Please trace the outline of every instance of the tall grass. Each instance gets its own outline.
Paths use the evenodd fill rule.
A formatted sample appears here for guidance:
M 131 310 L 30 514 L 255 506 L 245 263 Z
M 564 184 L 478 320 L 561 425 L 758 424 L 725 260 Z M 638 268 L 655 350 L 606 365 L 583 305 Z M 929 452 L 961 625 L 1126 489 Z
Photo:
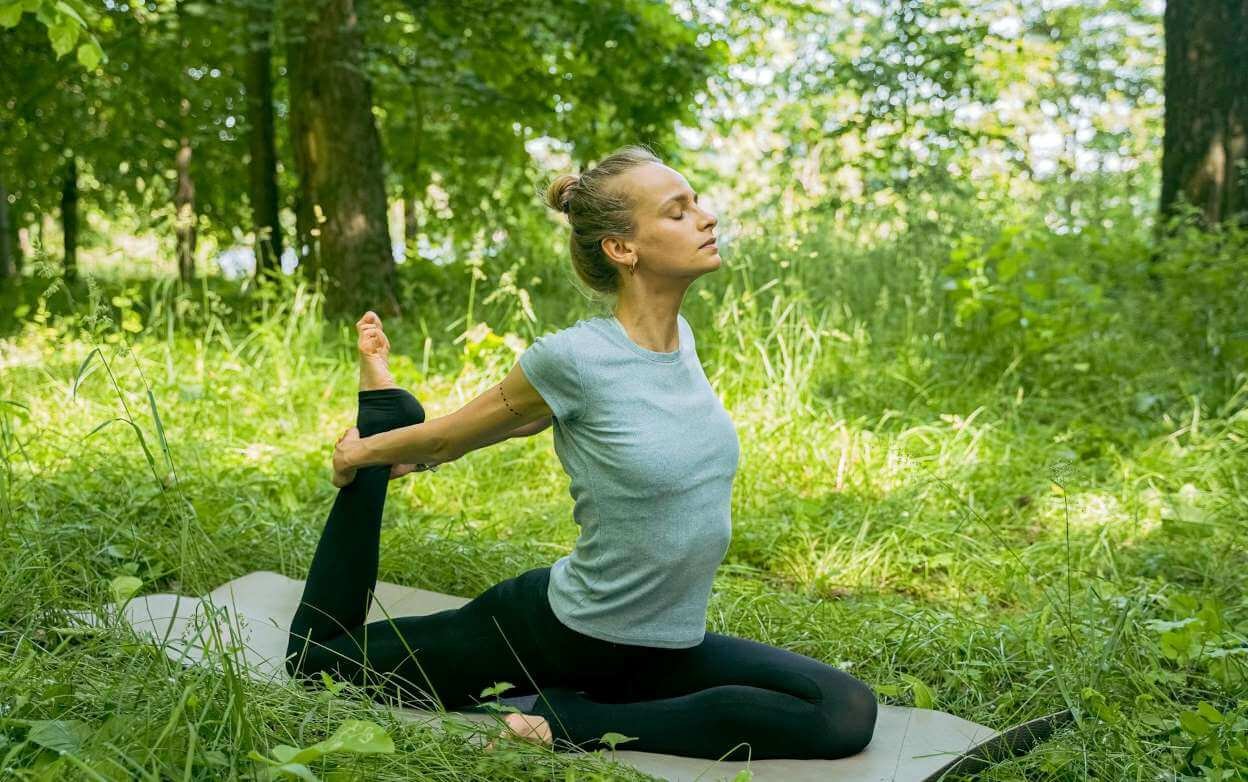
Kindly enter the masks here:
M 1232 350 L 1246 327 L 1233 302 L 1243 274 L 1213 286 L 1185 279 L 1199 239 L 1168 251 L 1158 289 L 1121 264 L 1103 263 L 1116 297 L 1087 314 L 1094 327 L 1035 344 L 1013 330 L 958 322 L 943 287 L 952 244 L 948 237 L 916 235 L 866 249 L 815 233 L 741 243 L 685 300 L 702 363 L 739 429 L 743 454 L 733 496 L 734 540 L 711 597 L 710 628 L 789 648 L 850 669 L 890 702 L 929 705 L 999 728 L 1067 706 L 1078 723 L 1028 757 L 993 769 L 993 779 L 1174 778 L 1230 769 L 1245 746 L 1245 444 L 1248 440 L 1248 372 Z M 555 756 L 534 746 L 488 757 L 457 736 L 400 724 L 348 690 L 340 696 L 248 682 L 232 670 L 183 669 L 118 628 L 71 632 L 65 611 L 101 608 L 117 575 L 141 578 L 143 591 L 198 593 L 262 567 L 302 578 L 333 495 L 328 479 L 329 445 L 352 418 L 356 378 L 350 324 L 324 320 L 318 291 L 298 284 L 241 298 L 217 284 L 183 292 L 170 283 L 121 281 L 66 308 L 55 293 L 4 324 L 0 350 L 0 541 L 7 567 L 0 585 L 0 774 L 31 778 L 183 778 L 243 776 L 257 771 L 247 752 L 314 743 L 349 718 L 380 722 L 396 741 L 395 755 L 327 756 L 316 769 L 372 778 L 615 778 L 630 773 L 607 758 Z M 576 535 L 564 479 L 545 435 L 501 444 L 392 485 L 382 546 L 381 578 L 465 596 L 568 552 Z M 505 373 L 529 338 L 591 312 L 534 289 L 535 324 L 511 302 L 475 300 L 469 317 L 456 287 L 412 303 L 409 316 L 389 323 L 396 377 L 436 416 L 451 412 Z M 1078 249 L 1087 259 L 1130 259 L 1136 238 L 1034 245 L 1035 256 Z M 1221 345 L 1221 361 L 1200 353 Z

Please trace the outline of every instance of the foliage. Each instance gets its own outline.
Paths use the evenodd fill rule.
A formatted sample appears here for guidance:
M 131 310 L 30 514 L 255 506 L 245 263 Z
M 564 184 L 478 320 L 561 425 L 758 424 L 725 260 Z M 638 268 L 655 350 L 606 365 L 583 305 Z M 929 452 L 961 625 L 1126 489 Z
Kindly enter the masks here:
M 711 596 L 710 626 L 827 660 L 865 679 L 886 702 L 939 708 L 998 728 L 1069 706 L 1079 720 L 1032 755 L 991 770 L 989 779 L 1233 775 L 1242 764 L 1248 612 L 1242 541 L 1245 498 L 1235 481 L 1243 468 L 1248 378 L 1228 347 L 1246 328 L 1239 302 L 1245 280 L 1231 236 L 1178 239 L 1155 258 L 1158 282 L 1130 268 L 1148 231 L 1120 216 L 1116 230 L 1049 233 L 1030 222 L 1001 243 L 1015 217 L 981 225 L 972 204 L 960 222 L 970 238 L 918 231 L 885 245 L 855 246 L 829 229 L 737 244 L 722 270 L 697 282 L 686 303 L 704 367 L 739 429 L 744 459 L 734 491 L 734 541 Z M 321 692 L 222 680 L 212 672 L 179 668 L 148 647 L 109 633 L 63 634 L 65 608 L 90 608 L 137 590 L 197 593 L 254 568 L 302 575 L 329 499 L 324 450 L 349 413 L 355 380 L 349 327 L 322 320 L 318 291 L 294 277 L 247 290 L 222 280 L 188 291 L 167 280 L 88 279 L 50 292 L 33 277 L 3 300 L 0 348 L 0 444 L 0 546 L 20 577 L 0 581 L 0 644 L 6 644 L 6 773 L 30 776 L 86 766 L 102 774 L 128 757 L 153 774 L 220 774 L 277 769 L 351 720 L 377 720 L 363 693 L 335 682 Z M 557 462 L 542 437 L 495 446 L 392 488 L 380 577 L 445 592 L 470 594 L 567 550 L 575 534 Z M 515 296 L 466 298 L 464 276 L 409 267 L 407 284 L 428 302 L 417 317 L 389 321 L 395 374 L 436 416 L 452 411 L 497 380 L 532 337 L 591 312 L 572 299 L 533 298 L 537 324 L 520 315 Z M 483 759 L 463 738 L 377 722 L 394 743 L 394 755 L 331 754 L 308 766 L 311 774 L 358 767 L 375 779 L 456 771 L 486 778 L 529 778 L 535 745 Z M 1063 270 L 1103 289 L 1090 304 L 1075 285 L 1055 285 L 1043 300 L 1010 299 L 998 266 L 1014 253 L 1021 273 L 1066 257 L 1084 260 Z M 985 278 L 980 310 L 958 321 L 944 273 L 957 247 L 977 247 Z M 1075 332 L 1043 343 L 985 320 L 1017 300 Z M 611 759 L 609 741 L 599 755 L 558 758 L 579 774 Z M 152 456 L 129 425 L 90 432 L 128 409 Z M 1091 329 L 1061 314 L 1079 306 Z M 1223 275 L 1215 287 L 1193 268 Z
M 23 15 L 30 14 L 47 29 L 47 35 L 57 59 L 76 49 L 76 58 L 79 64 L 89 71 L 94 70 L 104 58 L 103 50 L 88 21 L 97 15 L 83 0 L 5 0 L 0 5 L 0 28 L 13 28 L 20 22 Z

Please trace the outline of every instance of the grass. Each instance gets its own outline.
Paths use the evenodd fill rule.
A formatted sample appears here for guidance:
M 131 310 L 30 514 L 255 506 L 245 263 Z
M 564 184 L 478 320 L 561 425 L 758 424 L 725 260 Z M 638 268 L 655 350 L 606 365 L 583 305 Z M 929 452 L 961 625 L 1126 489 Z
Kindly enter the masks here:
M 929 705 L 999 729 L 1068 706 L 1078 722 L 1029 756 L 992 769 L 990 779 L 1171 779 L 1244 773 L 1246 744 L 1245 451 L 1248 434 L 1248 374 L 1233 360 L 1211 360 L 1201 306 L 1234 316 L 1234 285 L 1180 306 L 1183 290 L 1128 286 L 1099 326 L 1034 348 L 1009 331 L 956 324 L 936 282 L 946 249 L 938 240 L 859 251 L 815 237 L 744 243 L 721 271 L 696 283 L 685 303 L 705 369 L 737 425 L 743 452 L 733 496 L 734 539 L 711 596 L 709 628 L 790 649 L 847 668 L 892 703 Z M 0 546 L 6 565 L 0 596 L 0 774 L 28 779 L 234 778 L 263 772 L 247 753 L 316 743 L 349 719 L 372 719 L 394 740 L 394 754 L 333 754 L 310 764 L 315 773 L 374 779 L 615 779 L 639 775 L 605 757 L 556 755 L 532 746 L 487 756 L 457 737 L 402 724 L 353 694 L 256 685 L 232 674 L 181 668 L 121 631 L 67 634 L 67 611 L 101 607 L 118 575 L 139 577 L 142 591 L 196 594 L 255 569 L 303 577 L 332 497 L 328 461 L 333 440 L 352 420 L 356 377 L 349 323 L 324 320 L 316 294 L 303 289 L 267 299 L 240 299 L 218 282 L 182 294 L 164 282 L 118 280 L 37 303 L 36 283 L 1 306 L 0 347 Z M 464 596 L 569 552 L 576 535 L 565 478 L 545 434 L 492 447 L 392 485 L 382 545 L 380 578 Z M 589 314 L 555 291 L 533 291 L 540 324 L 529 324 L 503 305 L 477 306 L 476 316 L 515 336 L 454 338 L 464 324 L 458 287 L 386 324 L 394 349 L 394 374 L 436 416 L 449 413 L 498 380 L 530 338 Z M 1222 319 L 1225 333 L 1243 334 L 1243 324 Z M 808 260 L 778 266 L 775 255 Z

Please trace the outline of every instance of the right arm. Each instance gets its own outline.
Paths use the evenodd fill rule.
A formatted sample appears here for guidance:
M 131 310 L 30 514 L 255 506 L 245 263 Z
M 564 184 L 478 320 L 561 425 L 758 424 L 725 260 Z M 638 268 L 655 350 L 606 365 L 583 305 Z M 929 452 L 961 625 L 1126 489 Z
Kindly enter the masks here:
M 383 464 L 443 463 L 457 459 L 469 452 L 514 436 L 523 436 L 543 430 L 553 412 L 530 383 L 517 363 L 503 380 L 452 414 L 360 439 L 347 455 L 349 467 L 355 468 Z

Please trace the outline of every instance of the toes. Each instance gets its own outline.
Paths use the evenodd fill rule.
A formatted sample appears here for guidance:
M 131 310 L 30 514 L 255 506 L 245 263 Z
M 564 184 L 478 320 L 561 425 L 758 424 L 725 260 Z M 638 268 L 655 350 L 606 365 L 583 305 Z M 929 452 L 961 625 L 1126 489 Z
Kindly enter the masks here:
M 367 323 L 362 319 L 357 325 L 359 337 L 359 344 L 362 349 L 367 348 L 372 350 L 389 348 L 389 343 L 388 338 L 382 330 L 379 322 L 375 323 Z
M 360 330 L 360 347 L 372 350 L 388 347 L 389 343 L 383 332 L 379 328 L 371 327 L 367 327 Z

